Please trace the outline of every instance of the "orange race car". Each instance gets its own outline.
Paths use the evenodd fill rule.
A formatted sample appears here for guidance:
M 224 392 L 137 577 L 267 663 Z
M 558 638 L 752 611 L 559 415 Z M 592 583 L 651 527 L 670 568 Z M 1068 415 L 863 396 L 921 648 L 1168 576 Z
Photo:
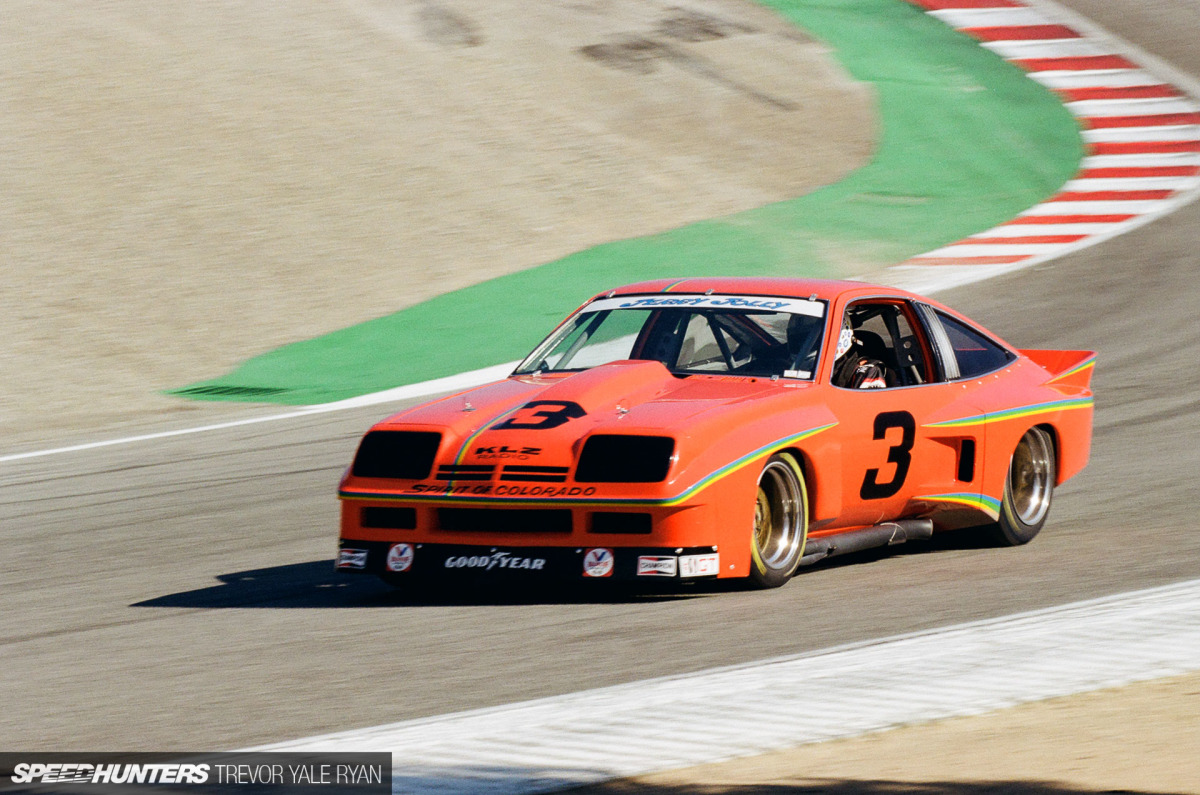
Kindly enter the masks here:
M 392 585 L 462 573 L 520 578 L 620 579 L 746 577 L 762 587 L 782 586 L 800 567 L 833 555 L 930 536 L 935 530 L 977 526 L 1001 545 L 1021 545 L 1036 536 L 1046 520 L 1054 487 L 1085 467 L 1092 437 L 1092 351 L 1017 350 L 945 306 L 902 290 L 846 281 L 696 278 L 633 284 L 596 296 L 564 321 L 504 381 L 454 394 L 396 414 L 368 431 L 340 485 L 341 533 L 337 570 L 376 574 Z

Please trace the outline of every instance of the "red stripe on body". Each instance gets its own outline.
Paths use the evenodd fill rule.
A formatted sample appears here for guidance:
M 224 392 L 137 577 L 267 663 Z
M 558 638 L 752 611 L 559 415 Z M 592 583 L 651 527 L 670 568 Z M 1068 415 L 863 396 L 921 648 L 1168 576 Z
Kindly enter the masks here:
M 1068 27 L 1060 25 L 1021 25 L 1017 26 L 1000 26 L 965 28 L 959 30 L 977 39 L 988 42 L 1013 41 L 1053 40 L 1082 38 L 1080 34 Z
M 1099 214 L 1093 215 L 1074 214 L 1070 215 L 1045 215 L 1023 216 L 1013 219 L 1004 225 L 1036 225 L 1091 223 L 1120 223 L 1138 217 L 1134 214 Z
M 1076 178 L 1082 179 L 1093 178 L 1139 178 L 1162 177 L 1185 177 L 1200 174 L 1200 166 L 1168 166 L 1164 167 L 1111 167 L 1087 169 L 1080 172 Z
M 1081 124 L 1088 129 L 1103 129 L 1137 127 L 1191 125 L 1200 124 L 1200 112 L 1186 113 L 1101 117 L 1085 117 L 1080 119 Z
M 1055 90 L 1064 100 L 1070 102 L 1092 100 L 1103 100 L 1173 98 L 1183 96 L 1173 87 L 1166 84 L 1158 85 L 1115 87 L 1067 88 Z
M 1133 190 L 1129 191 L 1112 190 L 1108 191 L 1070 191 L 1061 193 L 1046 201 L 1052 202 L 1063 201 L 1110 201 L 1133 200 L 1155 200 L 1167 198 L 1173 194 L 1173 190 Z
M 1101 55 L 1099 56 L 1076 56 L 1053 58 L 1036 58 L 1012 59 L 1013 63 L 1031 72 L 1052 71 L 1077 71 L 1111 69 L 1130 69 L 1137 68 L 1135 64 L 1120 55 Z
M 952 245 L 980 245 L 984 244 L 995 245 L 1016 244 L 1062 244 L 1075 242 L 1089 236 L 1085 234 L 1072 234 L 1068 235 L 1049 235 L 1018 237 L 993 237 L 967 238 Z
M 1163 154 L 1200 152 L 1200 139 L 1190 141 L 1142 141 L 1120 142 L 1099 142 L 1090 144 L 1087 151 L 1091 155 L 1148 154 Z

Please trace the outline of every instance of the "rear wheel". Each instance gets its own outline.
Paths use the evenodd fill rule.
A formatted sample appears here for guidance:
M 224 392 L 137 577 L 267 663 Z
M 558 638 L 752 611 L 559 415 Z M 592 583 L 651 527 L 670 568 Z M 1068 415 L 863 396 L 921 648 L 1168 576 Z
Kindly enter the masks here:
M 993 528 L 993 536 L 998 543 L 1009 546 L 1023 545 L 1033 539 L 1042 528 L 1048 516 L 1056 477 L 1056 466 L 1053 442 L 1048 432 L 1041 428 L 1031 428 L 1021 439 L 1012 456 L 1001 505 L 999 521 Z
M 788 581 L 794 573 L 802 557 L 807 535 L 808 519 L 807 493 L 803 474 L 794 456 L 787 453 L 779 453 L 771 456 L 759 477 L 758 482 L 751 545 L 751 580 L 760 587 L 769 588 L 779 587 Z

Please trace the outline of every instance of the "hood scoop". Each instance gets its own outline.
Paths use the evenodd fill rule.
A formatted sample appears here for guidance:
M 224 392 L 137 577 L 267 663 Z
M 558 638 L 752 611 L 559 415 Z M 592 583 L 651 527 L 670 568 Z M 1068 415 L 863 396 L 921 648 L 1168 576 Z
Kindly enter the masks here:
M 628 406 L 643 403 L 668 390 L 677 380 L 661 362 L 646 360 L 623 360 L 598 366 L 571 376 L 553 384 L 538 395 L 539 400 L 576 402 L 589 413 L 615 408 L 618 404 Z

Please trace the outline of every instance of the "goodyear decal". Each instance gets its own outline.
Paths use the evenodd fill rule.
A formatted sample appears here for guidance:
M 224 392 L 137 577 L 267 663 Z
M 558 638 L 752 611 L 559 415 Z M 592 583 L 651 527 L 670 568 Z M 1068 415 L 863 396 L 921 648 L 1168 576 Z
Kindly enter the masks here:
M 1086 408 L 1091 408 L 1095 402 L 1092 398 L 1079 398 L 1046 402 L 997 412 L 927 424 L 922 427 L 939 428 L 958 428 L 979 426 L 989 423 L 1034 416 L 1062 411 Z
M 637 499 L 633 498 L 597 498 L 589 496 L 595 487 L 555 487 L 517 486 L 492 488 L 491 484 L 456 487 L 438 487 L 436 493 L 384 494 L 346 489 L 339 490 L 339 498 L 349 500 L 367 500 L 387 502 L 415 503 L 467 501 L 474 505 L 510 505 L 514 503 L 526 505 L 573 505 L 583 507 L 597 507 L 618 505 L 660 507 L 674 507 L 694 497 L 700 492 L 749 465 L 782 449 L 834 427 L 838 423 L 830 423 L 773 441 L 743 456 L 710 474 L 675 496 L 664 498 Z M 559 497 L 551 501 L 543 499 L 550 496 Z M 508 489 L 501 494 L 500 488 Z
M 1001 503 L 998 499 L 984 495 L 968 493 L 951 493 L 949 494 L 916 496 L 916 500 L 955 504 L 975 509 L 986 514 L 993 519 L 998 519 Z

